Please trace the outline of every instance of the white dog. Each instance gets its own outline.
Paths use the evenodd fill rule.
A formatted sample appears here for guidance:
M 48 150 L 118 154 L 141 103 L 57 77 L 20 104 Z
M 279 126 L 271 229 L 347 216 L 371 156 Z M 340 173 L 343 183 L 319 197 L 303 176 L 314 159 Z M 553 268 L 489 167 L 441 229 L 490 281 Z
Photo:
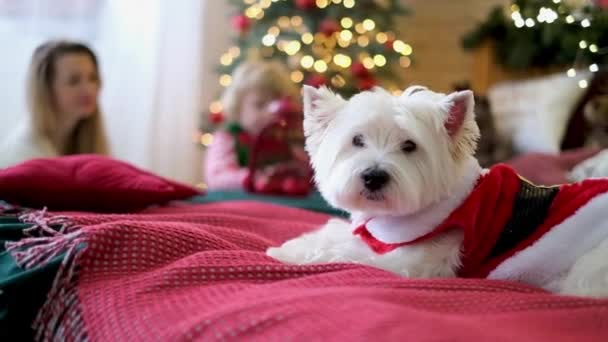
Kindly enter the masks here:
M 500 165 L 487 170 L 482 169 L 474 157 L 479 131 L 474 116 L 473 92 L 463 91 L 447 95 L 434 92 L 420 86 L 409 87 L 401 96 L 394 96 L 379 88 L 358 94 L 347 101 L 325 88 L 304 87 L 304 99 L 306 148 L 310 156 L 319 190 L 330 204 L 351 212 L 351 223 L 334 219 L 318 230 L 285 242 L 282 246 L 268 249 L 267 255 L 287 263 L 300 264 L 339 262 L 355 262 L 381 268 L 408 277 L 480 277 L 519 281 L 561 293 L 601 297 L 608 296 L 608 180 L 587 180 L 578 184 L 552 187 L 537 187 L 524 180 L 508 167 Z

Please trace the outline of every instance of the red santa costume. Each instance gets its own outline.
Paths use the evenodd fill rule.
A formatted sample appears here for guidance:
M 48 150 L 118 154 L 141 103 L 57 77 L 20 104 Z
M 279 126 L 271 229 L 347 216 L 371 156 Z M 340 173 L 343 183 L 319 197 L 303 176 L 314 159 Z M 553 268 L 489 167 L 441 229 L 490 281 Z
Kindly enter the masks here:
M 360 236 L 376 253 L 385 254 L 401 246 L 410 245 L 427 240 L 449 230 L 458 229 L 463 231 L 464 239 L 462 245 L 461 266 L 457 275 L 464 277 L 481 277 L 522 281 L 538 285 L 566 271 L 584 254 L 608 237 L 608 179 L 590 179 L 579 183 L 552 187 L 538 187 L 523 179 L 508 166 L 497 165 L 479 177 L 473 189 L 461 204 L 438 225 L 423 229 L 402 241 L 388 241 L 382 238 L 381 230 L 373 228 L 373 218 L 357 228 L 353 233 Z

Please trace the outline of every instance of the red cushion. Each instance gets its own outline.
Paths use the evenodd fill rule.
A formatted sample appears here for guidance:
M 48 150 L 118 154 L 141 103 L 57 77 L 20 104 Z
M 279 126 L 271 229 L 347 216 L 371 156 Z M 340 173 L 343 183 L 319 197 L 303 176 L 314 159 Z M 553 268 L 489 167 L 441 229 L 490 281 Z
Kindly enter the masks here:
M 195 188 L 169 180 L 137 168 L 127 163 L 98 155 L 75 155 L 66 157 L 34 159 L 27 161 L 12 167 L 0 170 L 0 199 L 15 204 L 28 207 L 46 207 L 51 210 L 76 210 L 102 212 L 122 212 L 139 210 L 154 204 L 161 204 L 168 201 L 188 198 L 200 192 Z

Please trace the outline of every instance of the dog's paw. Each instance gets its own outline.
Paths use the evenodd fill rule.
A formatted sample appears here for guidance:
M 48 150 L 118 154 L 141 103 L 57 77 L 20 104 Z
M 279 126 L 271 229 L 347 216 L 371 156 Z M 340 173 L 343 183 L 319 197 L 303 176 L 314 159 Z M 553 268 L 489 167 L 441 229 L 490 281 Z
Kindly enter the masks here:
M 271 257 L 282 262 L 292 264 L 302 264 L 302 257 L 298 258 L 298 256 L 294 253 L 293 249 L 289 249 L 284 246 L 279 247 L 271 247 L 266 250 L 266 255 Z M 300 259 L 300 262 L 297 261 Z

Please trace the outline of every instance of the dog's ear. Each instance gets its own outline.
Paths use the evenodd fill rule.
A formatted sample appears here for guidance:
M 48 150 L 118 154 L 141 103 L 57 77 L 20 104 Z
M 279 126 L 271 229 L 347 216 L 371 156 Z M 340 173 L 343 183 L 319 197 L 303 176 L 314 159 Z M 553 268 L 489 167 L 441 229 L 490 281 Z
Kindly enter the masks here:
M 346 102 L 343 98 L 335 94 L 325 86 L 317 88 L 305 85 L 303 89 L 304 115 L 304 133 L 306 137 L 306 147 L 309 153 L 314 153 L 320 144 L 325 131 L 340 109 Z
M 473 92 L 469 90 L 465 90 L 452 93 L 446 96 L 443 104 L 445 109 L 444 127 L 447 133 L 453 142 L 453 153 L 458 155 L 471 154 L 475 152 L 480 134 L 478 126 L 475 121 L 474 106 L 474 97 Z

